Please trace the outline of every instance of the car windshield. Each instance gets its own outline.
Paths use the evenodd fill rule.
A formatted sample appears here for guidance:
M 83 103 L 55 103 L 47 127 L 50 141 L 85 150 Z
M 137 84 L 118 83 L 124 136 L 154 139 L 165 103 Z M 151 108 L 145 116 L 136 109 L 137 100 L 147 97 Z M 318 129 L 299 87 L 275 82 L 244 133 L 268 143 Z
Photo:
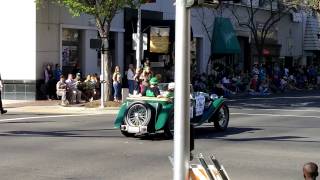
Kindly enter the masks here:
M 160 94 L 162 94 L 169 89 L 168 88 L 169 83 L 160 83 L 159 82 L 158 87 L 160 91 Z M 192 94 L 194 92 L 193 89 L 192 84 L 190 84 L 190 92 L 191 90 L 190 94 Z

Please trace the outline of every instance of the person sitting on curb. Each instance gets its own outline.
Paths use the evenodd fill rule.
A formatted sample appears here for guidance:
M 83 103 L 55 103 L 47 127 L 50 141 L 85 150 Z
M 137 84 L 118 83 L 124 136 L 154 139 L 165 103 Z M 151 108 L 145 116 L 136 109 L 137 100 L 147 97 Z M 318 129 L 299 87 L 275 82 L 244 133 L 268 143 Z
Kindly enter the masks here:
M 82 91 L 78 90 L 77 86 L 78 84 L 78 80 L 77 82 L 74 78 L 73 80 L 73 76 L 74 75 L 70 74 L 69 73 L 68 78 L 65 82 L 67 85 L 67 92 L 70 93 L 71 97 L 70 104 L 72 104 L 75 100 L 77 104 L 79 104 L 81 99 L 81 92 Z
M 316 179 L 318 175 L 318 168 L 317 164 L 316 164 L 312 162 L 308 162 L 310 163 L 306 163 L 303 167 L 303 172 L 305 180 L 316 180 Z
M 60 77 L 60 80 L 57 82 L 56 87 L 57 92 L 56 90 L 56 92 L 57 96 L 61 96 L 61 104 L 62 106 L 66 106 L 66 100 L 67 86 L 65 82 L 65 78 L 62 74 Z
M 150 84 L 150 86 L 144 88 L 143 93 L 142 91 L 142 96 L 153 97 L 161 97 L 159 88 L 158 87 L 158 79 L 156 77 L 152 77 L 154 78 L 151 78 L 149 82 Z

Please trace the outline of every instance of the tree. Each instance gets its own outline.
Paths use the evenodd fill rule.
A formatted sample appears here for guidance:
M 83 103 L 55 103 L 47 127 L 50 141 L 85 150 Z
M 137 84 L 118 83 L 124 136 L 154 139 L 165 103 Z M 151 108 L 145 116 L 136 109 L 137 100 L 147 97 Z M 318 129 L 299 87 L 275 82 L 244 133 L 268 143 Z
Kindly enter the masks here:
M 108 44 L 111 25 L 111 23 L 114 17 L 119 11 L 125 7 L 134 7 L 139 6 L 143 3 L 148 2 L 145 0 L 35 0 L 38 6 L 39 7 L 43 1 L 49 1 L 47 2 L 57 3 L 65 7 L 69 10 L 70 14 L 74 16 L 80 16 L 80 14 L 85 14 L 93 16 L 95 18 L 96 26 L 103 43 L 103 49 L 101 59 L 101 65 L 105 65 L 105 77 L 103 77 L 105 84 L 105 89 L 106 99 L 109 100 L 111 99 L 112 72 L 111 67 L 111 63 Z
M 259 62 L 262 62 L 263 56 L 263 52 L 265 44 L 266 39 L 272 28 L 288 13 L 292 10 L 296 9 L 298 4 L 299 4 L 298 0 L 284 2 L 280 0 L 259 0 L 261 1 L 253 0 L 248 0 L 248 4 L 244 6 L 240 6 L 236 4 L 232 4 L 231 11 L 239 26 L 249 29 L 253 38 L 255 47 L 257 51 Z M 259 23 L 256 22 L 257 17 L 260 12 L 262 12 L 266 14 L 265 18 Z M 244 8 L 245 15 L 240 16 L 238 13 L 238 9 Z M 256 1 L 259 4 L 255 4 Z

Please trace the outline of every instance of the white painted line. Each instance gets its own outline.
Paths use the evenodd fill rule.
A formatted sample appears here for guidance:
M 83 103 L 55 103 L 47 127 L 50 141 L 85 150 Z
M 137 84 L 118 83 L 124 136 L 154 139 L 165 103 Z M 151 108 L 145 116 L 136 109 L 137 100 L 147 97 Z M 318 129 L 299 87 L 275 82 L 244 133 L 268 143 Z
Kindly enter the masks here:
M 289 115 L 273 114 L 257 114 L 241 113 L 229 113 L 232 115 L 239 115 L 254 116 L 263 116 L 278 117 L 289 117 L 304 118 L 315 118 L 320 119 L 320 116 L 305 116 L 293 115 Z
M 242 108 L 238 108 L 235 106 L 229 106 L 229 107 L 240 110 L 249 111 L 283 111 L 298 112 L 319 112 L 320 114 L 320 109 L 318 110 L 302 109 L 271 109 L 265 108 L 267 109 L 262 109 L 256 108 L 258 109 Z
M 274 97 L 270 98 L 266 97 L 265 98 L 261 97 L 252 98 L 248 97 L 250 98 L 235 99 L 227 100 L 229 101 L 233 101 L 231 102 L 235 101 L 248 100 L 266 100 L 271 99 L 269 100 L 280 99 L 298 99 L 313 98 L 320 98 L 320 96 L 308 96 L 296 97 L 292 96 L 294 97 Z
M 0 122 L 4 122 L 13 121 L 21 120 L 38 119 L 43 119 L 54 118 L 71 117 L 89 116 L 106 115 L 102 113 L 101 113 L 98 113 L 94 114 L 80 114 L 74 115 L 76 114 L 70 115 L 60 115 L 44 116 L 38 116 L 28 117 L 14 118 L 4 119 L 0 119 Z

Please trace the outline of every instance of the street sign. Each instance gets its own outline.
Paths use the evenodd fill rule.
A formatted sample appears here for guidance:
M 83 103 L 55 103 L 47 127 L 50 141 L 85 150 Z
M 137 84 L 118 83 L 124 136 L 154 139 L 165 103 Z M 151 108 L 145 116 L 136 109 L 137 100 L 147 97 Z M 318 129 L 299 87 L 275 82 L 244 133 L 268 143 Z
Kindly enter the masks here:
M 136 33 L 133 33 L 132 36 L 132 41 L 133 39 L 132 47 L 134 51 L 135 49 L 136 51 L 137 47 L 138 38 Z M 143 33 L 143 50 L 147 50 L 147 47 L 148 37 L 146 33 Z

